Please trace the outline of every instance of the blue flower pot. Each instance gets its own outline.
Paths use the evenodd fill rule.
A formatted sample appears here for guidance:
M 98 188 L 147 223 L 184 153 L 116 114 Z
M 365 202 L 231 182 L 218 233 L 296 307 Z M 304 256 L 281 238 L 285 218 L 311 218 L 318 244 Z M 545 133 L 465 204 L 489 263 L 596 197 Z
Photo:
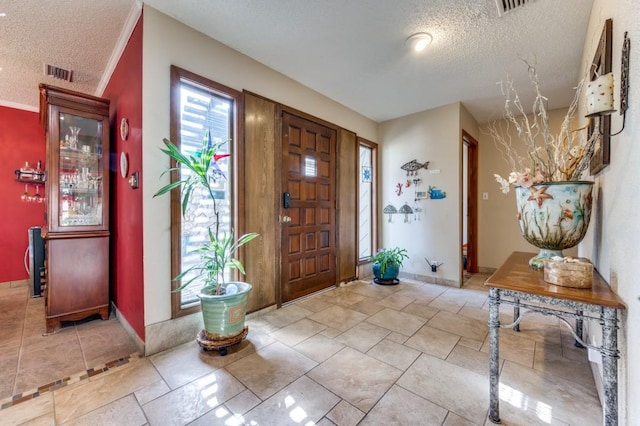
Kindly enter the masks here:
M 374 263 L 372 267 L 374 276 L 375 277 L 374 282 L 381 284 L 397 284 L 398 282 L 397 278 L 399 273 L 399 265 L 388 265 L 383 275 L 381 272 L 381 265 L 378 263 Z

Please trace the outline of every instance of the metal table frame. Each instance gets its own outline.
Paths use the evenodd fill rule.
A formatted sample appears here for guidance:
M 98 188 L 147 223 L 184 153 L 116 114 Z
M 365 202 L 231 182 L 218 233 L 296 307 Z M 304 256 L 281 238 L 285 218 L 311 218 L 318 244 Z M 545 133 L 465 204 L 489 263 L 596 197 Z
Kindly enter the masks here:
M 604 280 L 594 271 L 594 281 L 598 288 L 598 294 L 589 295 L 590 290 L 561 288 L 544 282 L 541 271 L 531 269 L 528 273 L 522 266 L 522 260 L 526 261 L 533 253 L 514 252 L 504 265 L 486 281 L 485 285 L 489 287 L 489 340 L 490 396 L 489 419 L 494 423 L 500 423 L 499 408 L 499 328 L 512 328 L 518 331 L 520 321 L 527 315 L 534 313 L 556 316 L 570 329 L 576 341 L 576 346 L 585 346 L 600 352 L 602 356 L 604 401 L 603 414 L 603 425 L 614 426 L 618 424 L 618 401 L 617 360 L 619 356 L 617 345 L 617 336 L 618 324 L 617 311 L 625 308 L 622 302 L 610 289 L 602 287 Z M 598 320 L 603 328 L 602 345 L 598 347 L 588 345 L 582 338 L 582 328 L 584 319 Z M 514 305 L 514 323 L 505 325 L 500 325 L 499 308 L 500 303 Z M 569 320 L 575 320 L 575 331 Z M 520 313 L 521 308 L 527 309 L 524 313 Z M 523 303 L 523 301 L 532 301 L 537 303 Z M 602 298 L 602 291 L 606 297 Z

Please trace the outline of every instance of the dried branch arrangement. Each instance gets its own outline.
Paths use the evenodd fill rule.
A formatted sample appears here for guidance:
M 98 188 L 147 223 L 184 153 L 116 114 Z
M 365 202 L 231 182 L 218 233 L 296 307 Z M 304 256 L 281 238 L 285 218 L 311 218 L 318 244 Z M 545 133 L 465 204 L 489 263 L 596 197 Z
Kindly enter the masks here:
M 510 185 L 523 186 L 527 187 L 535 183 L 579 180 L 588 166 L 595 149 L 599 133 L 597 128 L 588 136 L 587 126 L 573 130 L 570 127 L 577 109 L 582 90 L 586 79 L 582 79 L 576 88 L 576 92 L 558 133 L 553 134 L 550 128 L 546 104 L 547 98 L 541 94 L 537 72 L 534 67 L 525 61 L 528 68 L 528 74 L 536 92 L 532 113 L 527 115 L 511 79 L 501 82 L 502 92 L 505 98 L 504 120 L 496 120 L 489 124 L 488 132 L 512 171 L 507 179 L 494 175 L 504 193 L 508 193 Z M 527 153 L 524 157 L 518 153 L 522 149 L 516 149 L 514 143 L 524 144 Z M 510 135 L 511 126 L 515 127 L 518 137 L 515 142 Z

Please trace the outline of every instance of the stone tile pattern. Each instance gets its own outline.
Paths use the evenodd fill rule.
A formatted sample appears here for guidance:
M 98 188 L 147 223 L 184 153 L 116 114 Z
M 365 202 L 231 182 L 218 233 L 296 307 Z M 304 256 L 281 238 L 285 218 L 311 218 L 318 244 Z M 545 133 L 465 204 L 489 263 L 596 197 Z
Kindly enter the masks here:
M 107 321 L 93 318 L 81 321 L 64 323 L 62 328 L 53 334 L 45 335 L 44 298 L 29 298 L 29 288 L 25 285 L 17 286 L 2 284 L 0 288 L 0 407 L 10 406 L 98 374 L 127 362 L 133 356 L 137 356 L 137 347 L 113 314 Z
M 8 424 L 76 424 L 203 425 L 379 425 L 483 425 L 488 424 L 487 292 L 482 284 L 488 275 L 471 276 L 461 289 L 403 279 L 397 286 L 382 286 L 359 280 L 248 320 L 249 334 L 243 342 L 230 348 L 227 356 L 201 350 L 194 341 L 146 358 L 132 357 L 127 362 L 91 376 L 87 370 L 79 380 L 0 410 L 0 418 Z M 530 316 L 521 326 L 521 332 L 502 330 L 500 397 L 502 422 L 511 425 L 550 424 L 600 425 L 601 409 L 585 351 L 574 348 L 559 323 Z M 11 366 L 11 350 L 0 346 L 0 363 Z M 503 323 L 510 322 L 509 311 L 505 309 Z

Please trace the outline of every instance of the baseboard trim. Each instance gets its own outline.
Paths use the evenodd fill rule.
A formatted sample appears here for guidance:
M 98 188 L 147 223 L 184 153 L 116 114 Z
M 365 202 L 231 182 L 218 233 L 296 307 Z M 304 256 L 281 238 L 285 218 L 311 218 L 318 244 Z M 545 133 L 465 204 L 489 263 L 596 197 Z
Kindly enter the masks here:
M 134 342 L 139 351 L 140 354 L 144 354 L 145 346 L 145 342 L 140 338 L 126 319 L 120 312 L 115 304 L 111 303 L 113 312 L 115 313 L 117 319 L 120 323 L 126 332 Z

